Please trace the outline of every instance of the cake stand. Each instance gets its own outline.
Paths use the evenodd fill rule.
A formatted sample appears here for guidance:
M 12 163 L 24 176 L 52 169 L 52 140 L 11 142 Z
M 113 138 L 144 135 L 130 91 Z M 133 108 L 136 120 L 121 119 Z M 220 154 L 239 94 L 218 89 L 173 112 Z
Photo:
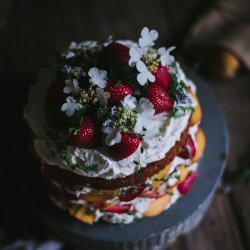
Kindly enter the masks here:
M 195 75 L 191 73 L 189 76 L 195 83 L 197 87 L 197 91 L 203 112 L 202 127 L 206 135 L 206 147 L 203 158 L 201 159 L 199 169 L 199 176 L 194 184 L 188 194 L 181 198 L 167 210 L 158 216 L 150 218 L 144 218 L 140 221 L 127 225 L 116 225 L 103 222 L 99 222 L 93 225 L 86 225 L 75 219 L 63 211 L 56 207 L 48 197 L 39 180 L 31 179 L 27 180 L 25 187 L 26 192 L 33 208 L 37 215 L 49 230 L 66 241 L 78 247 L 89 250 L 94 249 L 110 250 L 115 249 L 127 249 L 131 250 L 136 249 L 157 249 L 166 248 L 178 235 L 188 232 L 194 228 L 201 220 L 212 199 L 215 190 L 219 183 L 225 165 L 224 160 L 221 156 L 227 152 L 227 135 L 222 113 L 210 88 L 201 80 Z M 39 169 L 37 166 L 31 168 Z

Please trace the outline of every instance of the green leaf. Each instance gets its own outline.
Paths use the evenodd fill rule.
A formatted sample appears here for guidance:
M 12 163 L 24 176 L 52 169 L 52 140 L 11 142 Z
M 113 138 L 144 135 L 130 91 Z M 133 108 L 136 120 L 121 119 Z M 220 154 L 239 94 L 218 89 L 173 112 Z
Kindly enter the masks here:
M 194 110 L 195 109 L 191 106 L 177 106 L 173 108 L 173 112 L 172 114 L 174 118 L 176 118 L 181 117 L 185 115 L 189 112 L 191 111 L 192 113 Z

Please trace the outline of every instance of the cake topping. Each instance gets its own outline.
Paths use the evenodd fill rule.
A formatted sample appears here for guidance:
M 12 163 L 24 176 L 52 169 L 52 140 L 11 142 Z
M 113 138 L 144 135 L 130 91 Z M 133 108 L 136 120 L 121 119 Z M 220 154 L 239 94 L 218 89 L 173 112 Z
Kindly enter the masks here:
M 121 141 L 120 132 L 130 133 L 130 136 L 141 137 L 150 133 L 149 126 L 150 121 L 157 119 L 157 114 L 164 113 L 166 118 L 173 114 L 178 116 L 185 115 L 187 107 L 185 98 L 187 98 L 186 85 L 176 79 L 175 73 L 171 75 L 168 68 L 174 65 L 174 57 L 169 54 L 174 48 L 161 48 L 157 50 L 153 48 L 155 41 L 158 37 L 157 31 L 149 29 L 145 27 L 142 31 L 138 44 L 134 43 L 130 47 L 115 41 L 103 45 L 97 42 L 72 43 L 68 51 L 64 53 L 62 59 L 63 63 L 62 70 L 64 74 L 65 81 L 65 85 L 62 90 L 67 96 L 66 101 L 61 108 L 68 118 L 69 127 L 76 127 L 79 131 L 81 123 L 85 116 L 90 116 L 92 120 L 96 120 L 95 130 L 99 130 L 99 134 L 105 137 L 104 141 L 106 146 L 113 146 Z M 179 106 L 183 107 L 186 106 L 180 111 Z M 81 143 L 82 147 L 86 144 Z

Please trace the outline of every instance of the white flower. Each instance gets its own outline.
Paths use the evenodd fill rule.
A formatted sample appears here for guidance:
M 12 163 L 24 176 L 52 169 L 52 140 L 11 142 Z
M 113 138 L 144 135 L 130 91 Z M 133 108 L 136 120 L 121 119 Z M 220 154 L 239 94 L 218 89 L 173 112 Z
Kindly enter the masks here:
M 146 27 L 144 27 L 141 33 L 141 38 L 139 39 L 139 43 L 140 47 L 151 47 L 155 44 L 154 42 L 158 37 L 158 32 L 155 30 L 148 31 L 150 30 Z
M 116 128 L 110 131 L 110 134 L 105 138 L 105 142 L 108 146 L 112 146 L 113 145 L 121 142 L 121 130 L 118 126 L 118 128 Z
M 130 95 L 128 95 L 124 97 L 123 101 L 121 101 L 123 107 L 127 107 L 132 110 L 135 108 L 136 108 L 137 101 L 135 97 Z
M 77 79 L 69 80 L 70 79 L 66 80 L 65 81 L 66 86 L 64 87 L 63 91 L 65 94 L 69 94 L 73 92 L 74 92 L 74 93 L 78 91 L 78 87 L 79 83 Z
M 140 72 L 137 76 L 137 81 L 138 81 L 140 85 L 145 85 L 149 79 L 150 82 L 154 82 L 155 80 L 155 76 L 148 70 L 146 66 L 142 61 L 139 61 L 136 63 L 136 67 L 139 72 Z
M 107 100 L 110 96 L 111 95 L 107 92 L 106 92 L 101 88 L 97 87 L 96 90 L 96 95 L 98 99 L 99 100 L 101 105 L 103 106 L 107 106 Z
M 65 57 L 66 59 L 73 58 L 75 55 L 75 53 L 71 51 L 67 51 L 69 52 L 65 53 Z
M 143 52 L 142 49 L 134 47 L 131 47 L 129 53 L 130 56 L 129 63 L 130 66 L 133 66 L 141 59 L 142 53 Z
M 66 112 L 66 114 L 68 117 L 72 117 L 72 116 L 76 113 L 74 112 L 79 110 L 83 107 L 80 103 L 76 103 L 76 101 L 72 96 L 68 96 L 66 99 L 66 103 L 63 104 L 61 108 L 61 111 Z
M 161 65 L 163 66 L 170 65 L 174 62 L 174 57 L 170 55 L 170 51 L 171 52 L 175 49 L 174 45 L 173 47 L 171 47 L 166 50 L 167 49 L 163 47 L 158 49 L 158 53 L 160 56 Z
M 77 49 L 78 47 L 77 43 L 73 41 L 72 41 L 69 46 L 69 49 Z
M 105 88 L 107 84 L 106 78 L 107 76 L 107 72 L 104 70 L 99 70 L 98 68 L 95 67 L 91 68 L 88 72 L 89 77 L 90 75 L 90 82 L 94 85 L 96 85 L 101 88 Z
M 137 117 L 137 121 L 134 128 L 134 132 L 136 133 L 140 133 L 143 131 L 143 127 L 149 130 L 153 127 L 152 126 L 151 120 L 155 118 L 154 117 L 155 110 L 152 103 L 146 98 L 141 98 L 136 108 L 136 110 L 138 113 Z

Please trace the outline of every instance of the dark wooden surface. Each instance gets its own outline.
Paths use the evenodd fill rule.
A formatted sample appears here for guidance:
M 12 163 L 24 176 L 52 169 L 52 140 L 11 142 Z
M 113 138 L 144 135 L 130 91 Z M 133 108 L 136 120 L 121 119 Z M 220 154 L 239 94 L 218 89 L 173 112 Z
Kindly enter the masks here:
M 26 99 L 28 86 L 34 81 L 40 67 L 47 58 L 51 51 L 64 48 L 72 40 L 99 39 L 104 40 L 111 34 L 115 34 L 120 38 L 126 38 L 137 39 L 143 26 L 147 26 L 157 29 L 160 34 L 159 45 L 182 45 L 185 41 L 185 36 L 190 26 L 203 11 L 209 1 L 188 0 L 184 2 L 180 0 L 158 1 L 100 1 L 61 1 L 57 0 L 31 1 L 3 0 L 0 4 L 0 74 L 3 94 L 10 97 L 8 101 L 3 104 L 3 111 L 6 110 L 8 114 L 4 120 L 6 140 L 3 164 L 3 173 L 0 177 L 0 195 L 3 206 L 1 206 L 0 225 L 11 227 L 18 226 L 28 230 L 30 234 L 43 235 L 39 239 L 48 237 L 27 207 L 18 184 L 22 181 L 15 170 L 31 163 L 26 148 L 28 130 L 21 116 L 22 109 Z M 234 180 L 242 165 L 243 161 L 250 157 L 250 75 L 246 74 L 231 80 L 204 78 L 214 92 L 224 112 L 229 135 L 230 145 L 227 157 L 226 171 L 220 189 L 216 194 L 212 203 L 200 225 L 190 233 L 180 236 L 168 249 L 175 250 L 202 250 L 221 250 L 250 249 L 250 215 L 249 186 L 243 187 Z M 15 151 L 16 157 L 12 157 L 11 150 Z M 33 220 L 28 223 L 29 217 Z

